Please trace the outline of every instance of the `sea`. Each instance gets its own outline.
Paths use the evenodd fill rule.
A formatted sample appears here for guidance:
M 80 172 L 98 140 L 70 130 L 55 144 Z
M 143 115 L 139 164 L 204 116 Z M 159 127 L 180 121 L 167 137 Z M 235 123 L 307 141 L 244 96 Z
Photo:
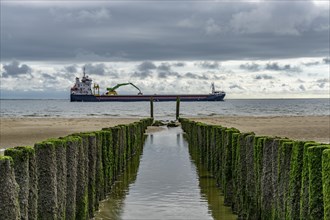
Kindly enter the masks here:
M 45 118 L 43 117 L 58 118 L 75 118 L 98 117 L 138 118 L 150 116 L 150 102 L 71 102 L 66 99 L 58 100 L 18 100 L 2 99 L 0 102 L 0 117 L 8 118 L 11 117 L 17 118 L 32 117 Z M 226 99 L 225 101 L 215 102 L 180 102 L 180 117 L 242 116 L 330 116 L 330 99 Z M 170 119 L 175 118 L 176 110 L 176 102 L 154 102 L 154 117 L 157 119 Z

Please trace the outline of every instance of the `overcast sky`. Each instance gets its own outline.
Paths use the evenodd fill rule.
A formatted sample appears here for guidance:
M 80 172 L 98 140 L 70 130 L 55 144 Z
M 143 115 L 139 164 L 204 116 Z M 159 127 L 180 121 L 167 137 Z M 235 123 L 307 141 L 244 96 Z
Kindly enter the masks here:
M 90 77 L 103 88 L 130 81 L 137 85 L 145 94 L 164 93 L 209 93 L 211 82 L 215 82 L 217 88 L 226 91 L 228 98 L 299 98 L 318 97 L 329 98 L 330 61 L 329 56 L 329 1 L 234 1 L 114 1 L 110 3 L 105 1 L 1 1 L 1 98 L 68 98 L 70 89 L 76 76 L 81 76 L 83 65 Z M 134 88 L 125 87 L 119 90 L 120 94 L 135 93 Z

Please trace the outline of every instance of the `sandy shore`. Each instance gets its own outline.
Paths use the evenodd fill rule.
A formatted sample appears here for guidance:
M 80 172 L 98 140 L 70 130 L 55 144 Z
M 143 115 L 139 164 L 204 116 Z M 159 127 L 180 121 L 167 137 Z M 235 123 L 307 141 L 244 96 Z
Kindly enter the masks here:
M 56 138 L 77 132 L 93 131 L 108 127 L 114 126 L 120 124 L 125 124 L 140 120 L 137 118 L 0 118 L 0 148 L 5 148 L 17 146 L 28 145 L 32 146 L 35 143 L 52 137 Z M 312 140 L 324 143 L 330 143 L 330 116 L 274 117 L 248 117 L 236 116 L 234 117 L 219 117 L 197 118 L 193 118 L 193 120 L 213 124 L 221 125 L 227 127 L 234 127 L 238 129 L 242 132 L 254 132 L 258 135 L 276 136 L 283 137 L 287 137 L 294 140 Z M 153 132 L 152 128 L 149 132 Z
M 126 124 L 140 120 L 137 118 L 0 118 L 0 148 L 5 148 L 17 146 L 33 146 L 36 142 L 44 140 L 48 138 L 55 138 L 68 135 L 73 133 L 80 132 L 94 131 L 101 130 L 102 128 L 114 126 L 120 124 Z
M 250 117 L 237 116 L 233 117 L 221 117 L 213 118 L 215 117 L 203 118 L 192 118 L 192 120 L 203 122 L 209 124 L 221 125 L 225 127 L 233 127 L 238 129 L 242 132 L 255 132 L 256 135 L 258 135 L 285 137 L 295 140 L 311 140 L 323 143 L 330 143 L 330 116 L 287 116 L 265 117 Z

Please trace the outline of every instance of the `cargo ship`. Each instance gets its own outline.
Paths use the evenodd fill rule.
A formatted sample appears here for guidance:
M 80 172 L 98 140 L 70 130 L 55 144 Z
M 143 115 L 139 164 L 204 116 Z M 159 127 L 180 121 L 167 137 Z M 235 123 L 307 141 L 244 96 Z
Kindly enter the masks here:
M 71 89 L 70 100 L 72 102 L 126 102 L 149 101 L 152 99 L 155 101 L 176 101 L 178 96 L 180 99 L 180 101 L 188 101 L 192 102 L 199 101 L 223 101 L 226 94 L 224 91 L 216 91 L 215 88 L 214 83 L 211 84 L 212 92 L 208 94 L 164 94 L 144 95 L 138 87 L 132 83 L 127 83 L 117 84 L 116 86 L 108 88 L 106 92 L 100 95 L 100 89 L 98 84 L 94 84 L 92 89 L 92 79 L 85 75 L 85 69 L 81 80 L 77 77 L 74 85 Z M 139 91 L 137 95 L 117 95 L 116 89 L 122 86 L 125 86 L 128 85 L 135 87 Z

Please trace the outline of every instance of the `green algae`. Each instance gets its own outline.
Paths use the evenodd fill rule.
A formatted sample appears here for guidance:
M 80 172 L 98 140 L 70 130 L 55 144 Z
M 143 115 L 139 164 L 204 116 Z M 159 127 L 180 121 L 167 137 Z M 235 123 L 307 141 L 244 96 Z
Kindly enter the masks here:
M 329 149 L 330 149 L 330 145 L 326 146 L 317 146 L 308 148 L 307 155 L 308 153 L 308 160 L 309 182 L 309 205 L 308 210 L 310 220 L 311 219 L 322 219 L 324 214 L 323 198 L 322 171 L 322 154 L 324 150 Z
M 322 154 L 322 176 L 323 194 L 324 214 L 324 219 L 330 219 L 330 149 L 326 149 L 328 150 L 324 150 Z
M 287 139 L 264 137 L 256 137 L 252 134 L 247 135 L 245 134 L 233 133 L 229 137 L 230 129 L 226 128 L 216 128 L 213 126 L 198 122 L 194 122 L 183 118 L 179 118 L 183 129 L 186 133 L 185 138 L 189 141 L 189 145 L 195 146 L 200 158 L 199 159 L 202 163 L 210 171 L 217 181 L 218 185 L 224 192 L 227 205 L 231 205 L 234 212 L 238 214 L 239 219 L 303 219 L 308 216 L 313 219 L 325 217 L 329 216 L 329 195 L 328 180 L 324 176 L 328 177 L 329 168 L 326 155 L 330 154 L 325 150 L 316 156 L 316 160 L 311 163 L 308 152 L 320 143 L 310 142 L 294 141 Z M 320 214 L 322 210 L 320 203 L 324 203 L 324 213 Z M 317 179 L 317 184 L 312 183 Z

